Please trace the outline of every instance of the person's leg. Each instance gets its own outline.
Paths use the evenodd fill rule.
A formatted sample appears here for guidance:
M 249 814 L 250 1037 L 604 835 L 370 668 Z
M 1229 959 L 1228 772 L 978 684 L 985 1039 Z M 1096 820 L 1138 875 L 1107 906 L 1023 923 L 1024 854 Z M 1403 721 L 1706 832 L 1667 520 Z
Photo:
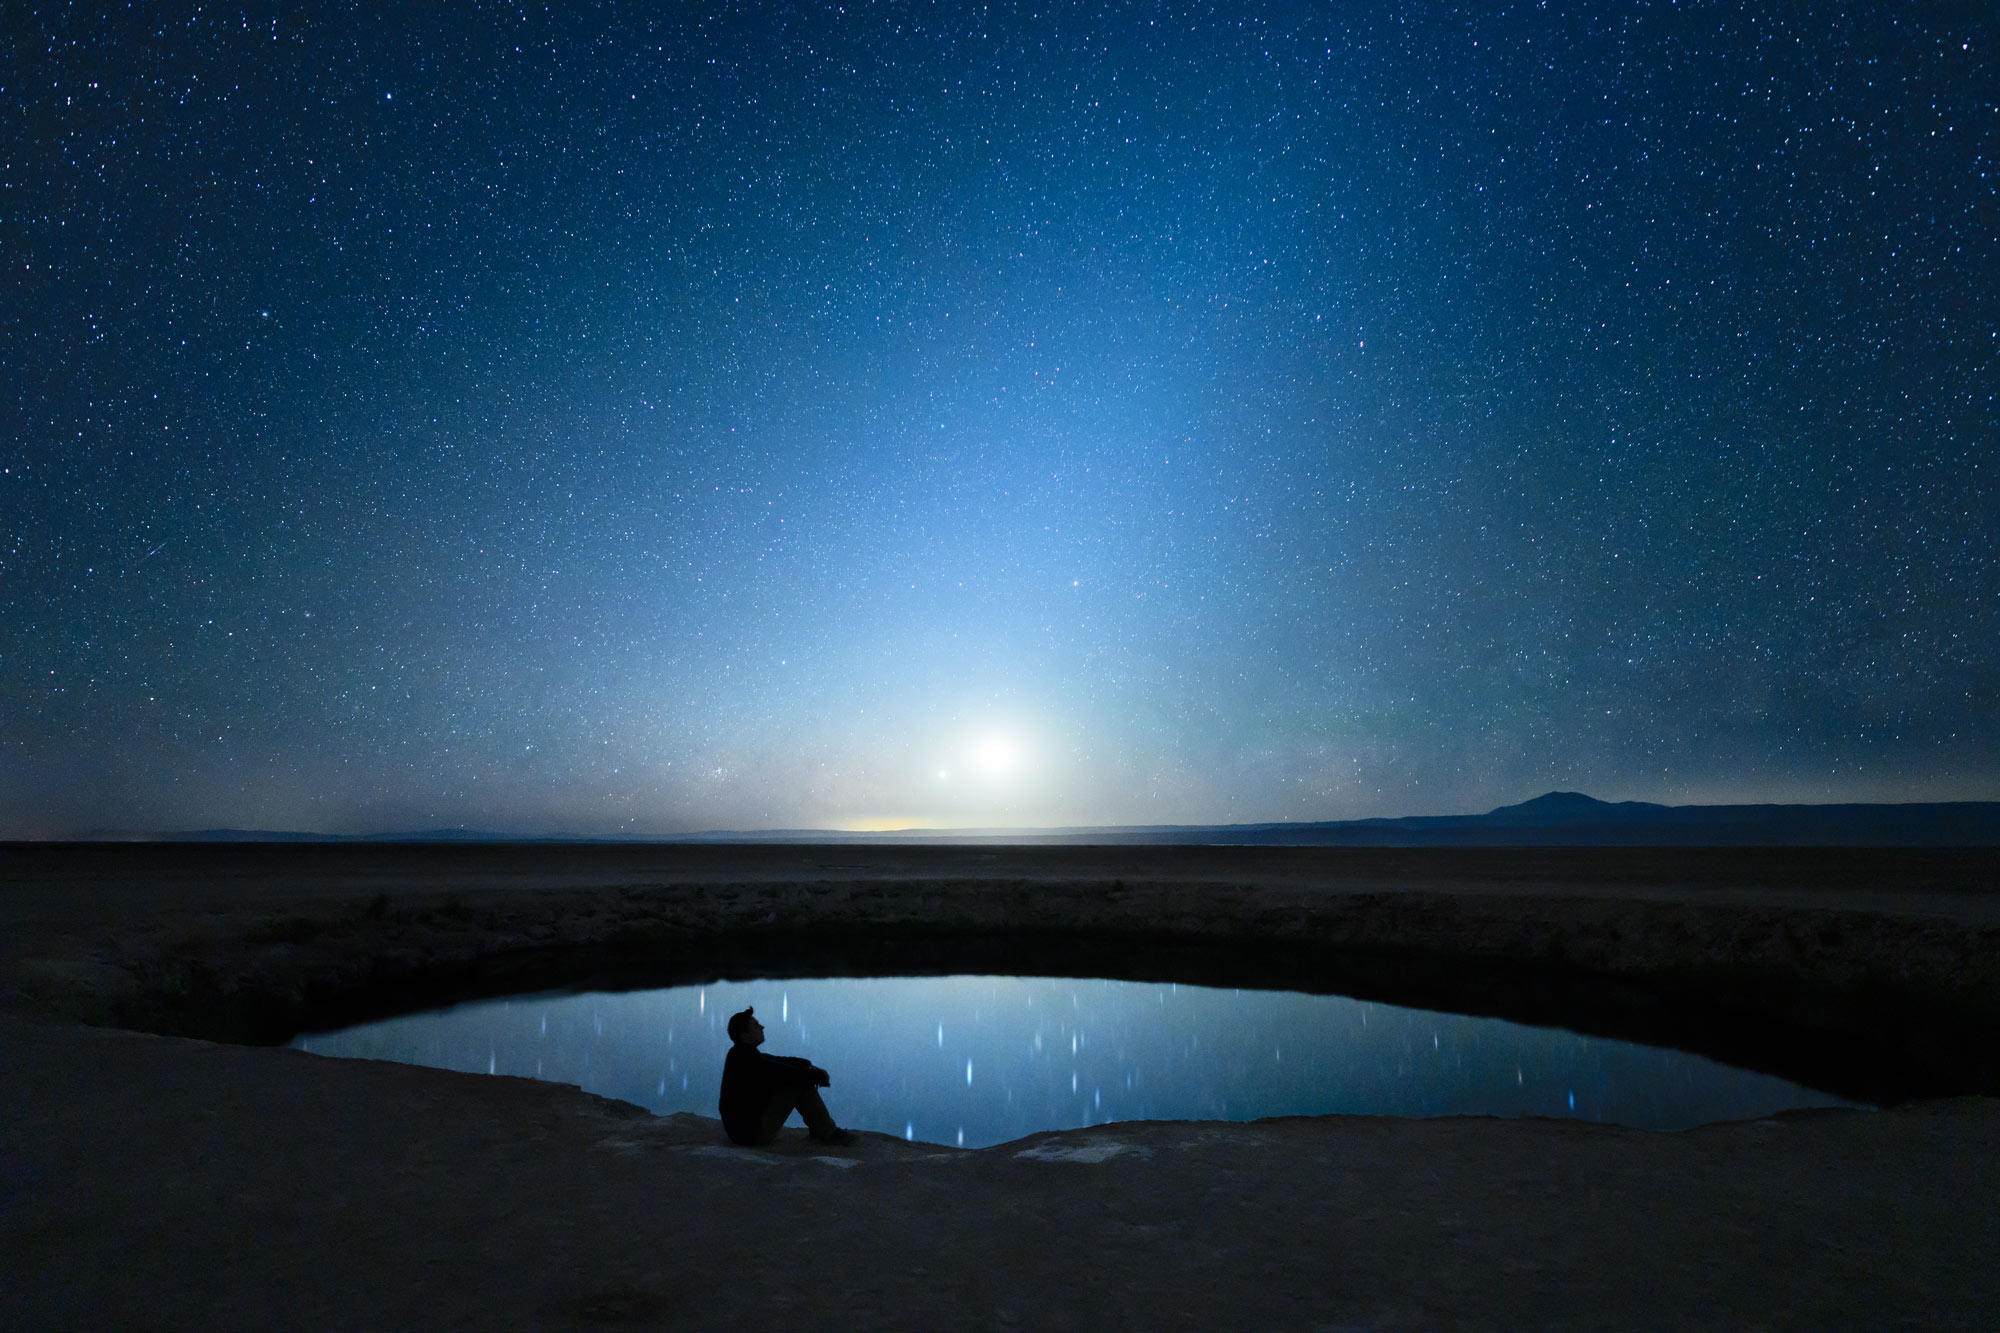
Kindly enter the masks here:
M 830 1141 L 842 1133 L 824 1104 L 816 1088 L 793 1086 L 777 1090 L 766 1105 L 760 1119 L 759 1144 L 771 1144 L 793 1110 L 799 1111 L 812 1138 L 817 1141 Z
M 840 1133 L 839 1128 L 828 1111 L 817 1089 L 811 1086 L 797 1090 L 796 1106 L 804 1120 L 812 1138 L 823 1141 Z
M 767 1145 L 774 1141 L 778 1133 L 796 1105 L 796 1088 L 785 1087 L 775 1090 L 761 1112 L 757 1143 Z

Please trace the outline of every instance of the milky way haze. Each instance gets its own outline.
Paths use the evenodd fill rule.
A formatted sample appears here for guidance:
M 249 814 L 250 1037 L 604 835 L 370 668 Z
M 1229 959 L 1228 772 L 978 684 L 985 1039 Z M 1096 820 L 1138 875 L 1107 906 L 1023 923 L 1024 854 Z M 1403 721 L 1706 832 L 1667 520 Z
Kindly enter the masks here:
M 1476 810 L 1560 786 L 1611 798 L 1832 800 L 2000 797 L 2000 208 L 2000 22 L 1993 7 L 1591 3 L 1552 5 L 508 6 L 142 7 L 106 20 L 83 6 L 8 6 L 0 94 L 0 834 L 227 825 L 353 831 L 459 825 L 515 832 L 1267 820 Z

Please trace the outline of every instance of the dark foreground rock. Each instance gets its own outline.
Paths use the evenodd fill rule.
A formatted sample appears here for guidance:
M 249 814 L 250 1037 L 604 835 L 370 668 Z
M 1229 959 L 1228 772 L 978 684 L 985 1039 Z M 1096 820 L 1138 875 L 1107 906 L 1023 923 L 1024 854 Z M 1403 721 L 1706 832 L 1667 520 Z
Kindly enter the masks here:
M 1352 1118 L 1102 1127 L 965 1152 L 867 1135 L 851 1150 L 730 1148 L 710 1121 L 647 1114 L 567 1088 L 159 1035 L 277 1040 L 299 1027 L 507 989 L 819 971 L 1040 970 L 1329 989 L 1661 1040 L 1892 1100 L 1989 1087 L 1999 1046 L 2000 919 L 1992 853 L 1370 853 L 1220 849 L 624 849 L 581 859 L 573 849 L 32 849 L 0 857 L 0 1180 L 0 1328 L 1137 1327 L 1996 1327 L 2000 1308 L 2000 1102 L 1975 1096 L 1660 1134 L 1563 1122 Z
M 1991 1328 L 2000 1306 L 2000 1103 L 1974 1098 L 1881 1112 L 1822 1113 L 1666 1135 L 1540 1120 L 1319 1118 L 1240 1124 L 1129 1123 L 964 1152 L 864 1134 L 852 1149 L 819 1150 L 793 1130 L 775 1151 L 729 1147 L 714 1120 L 659 1118 L 564 1087 L 119 1032 L 1 1023 L 0 1142 L 7 1191 L 0 1215 L 0 1316 L 9 1328 L 1192 1328 Z

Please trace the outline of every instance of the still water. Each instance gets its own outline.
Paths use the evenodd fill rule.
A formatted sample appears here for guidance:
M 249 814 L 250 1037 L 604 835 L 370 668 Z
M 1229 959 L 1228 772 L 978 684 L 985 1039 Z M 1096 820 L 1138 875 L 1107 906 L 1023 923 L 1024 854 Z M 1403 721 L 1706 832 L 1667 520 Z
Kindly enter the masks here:
M 806 1057 L 832 1073 L 826 1104 L 843 1126 L 978 1148 L 1042 1131 L 1142 1119 L 1247 1119 L 1300 1114 L 1552 1116 L 1667 1130 L 1766 1115 L 1782 1109 L 1848 1105 L 1839 1098 L 1697 1056 L 1551 1029 L 1319 995 L 1065 978 L 957 976 L 728 982 L 642 992 L 530 996 L 473 1004 L 300 1038 L 292 1044 L 314 1053 L 553 1080 L 666 1113 L 715 1115 L 728 1015 L 752 1004 L 767 1030 L 765 1052 Z

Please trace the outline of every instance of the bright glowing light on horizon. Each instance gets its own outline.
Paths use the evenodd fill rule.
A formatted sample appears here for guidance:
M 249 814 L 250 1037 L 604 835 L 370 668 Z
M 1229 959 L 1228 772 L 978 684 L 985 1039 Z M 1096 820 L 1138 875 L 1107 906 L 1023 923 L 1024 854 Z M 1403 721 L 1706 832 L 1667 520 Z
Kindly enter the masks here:
M 864 833 L 880 833 L 927 830 L 948 827 L 948 823 L 934 816 L 920 815 L 891 815 L 887 816 L 865 816 L 836 821 L 831 826 L 842 831 Z
M 1004 777 L 1012 774 L 1023 764 L 1023 750 L 1014 738 L 1003 733 L 989 733 L 974 742 L 971 752 L 972 762 L 980 772 L 991 777 Z

